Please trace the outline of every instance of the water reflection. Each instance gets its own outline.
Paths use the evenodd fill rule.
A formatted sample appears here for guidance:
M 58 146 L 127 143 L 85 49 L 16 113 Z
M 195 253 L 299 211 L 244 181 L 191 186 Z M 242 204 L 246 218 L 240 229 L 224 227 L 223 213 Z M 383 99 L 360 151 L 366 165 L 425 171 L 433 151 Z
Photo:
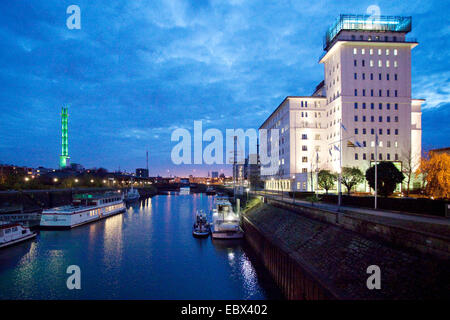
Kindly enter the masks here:
M 198 194 L 181 196 L 170 194 L 139 201 L 128 205 L 125 213 L 67 231 L 42 231 L 36 242 L 29 242 L 0 251 L 0 299 L 109 299 L 113 298 L 132 299 L 265 299 L 273 290 L 266 291 L 267 279 L 261 278 L 244 248 L 241 240 L 224 241 L 208 239 L 197 239 L 192 236 L 192 225 L 196 209 L 202 209 L 209 213 L 213 204 L 213 197 Z M 80 265 L 82 273 L 82 290 L 67 290 L 65 283 L 67 278 L 66 267 L 72 264 Z

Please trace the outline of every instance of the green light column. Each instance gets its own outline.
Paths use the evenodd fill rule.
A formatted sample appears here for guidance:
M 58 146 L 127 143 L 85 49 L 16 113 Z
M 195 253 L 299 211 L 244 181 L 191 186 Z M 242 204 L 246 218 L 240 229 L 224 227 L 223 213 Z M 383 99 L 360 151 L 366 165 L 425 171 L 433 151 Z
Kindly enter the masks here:
M 62 152 L 60 158 L 60 168 L 64 168 L 70 165 L 70 158 L 68 152 L 68 107 L 62 107 L 61 117 L 62 131 L 61 138 L 62 136 Z

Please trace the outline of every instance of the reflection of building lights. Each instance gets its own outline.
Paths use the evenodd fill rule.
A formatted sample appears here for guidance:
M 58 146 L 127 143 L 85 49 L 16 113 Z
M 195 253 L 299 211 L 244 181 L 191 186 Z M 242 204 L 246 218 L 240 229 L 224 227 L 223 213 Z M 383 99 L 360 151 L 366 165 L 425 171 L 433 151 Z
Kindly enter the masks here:
M 30 179 L 27 177 L 25 177 L 25 181 L 28 181 Z
M 59 180 L 56 178 L 54 178 L 53 181 L 56 182 Z
M 78 183 L 78 179 L 75 179 L 75 183 Z

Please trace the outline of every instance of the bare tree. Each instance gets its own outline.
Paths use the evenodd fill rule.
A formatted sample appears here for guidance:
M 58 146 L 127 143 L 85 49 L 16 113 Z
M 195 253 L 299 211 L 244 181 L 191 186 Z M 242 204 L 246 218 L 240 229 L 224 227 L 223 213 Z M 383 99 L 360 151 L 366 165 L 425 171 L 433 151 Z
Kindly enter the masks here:
M 409 196 L 410 190 L 411 181 L 416 172 L 418 168 L 418 164 L 420 159 L 417 157 L 412 155 L 412 152 L 410 147 L 407 149 L 403 151 L 402 157 L 403 161 L 402 162 L 402 173 L 405 175 L 406 179 L 406 196 Z

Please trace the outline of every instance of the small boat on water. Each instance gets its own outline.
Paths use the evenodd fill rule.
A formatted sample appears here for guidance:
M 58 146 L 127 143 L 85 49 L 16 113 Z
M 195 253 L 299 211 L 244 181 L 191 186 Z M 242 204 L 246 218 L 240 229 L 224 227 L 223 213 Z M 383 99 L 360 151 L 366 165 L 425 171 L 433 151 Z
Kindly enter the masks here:
M 106 192 L 108 193 L 94 195 L 92 194 L 80 194 L 74 195 L 73 203 L 69 205 L 43 210 L 41 217 L 40 228 L 71 228 L 108 217 L 125 211 L 126 209 L 123 199 L 123 195 L 117 192 Z
M 140 197 L 140 195 L 137 189 L 134 189 L 132 185 L 131 187 L 126 193 L 124 199 L 124 201 L 129 202 L 131 202 L 139 199 Z
M 209 195 L 215 195 L 216 193 L 216 192 L 212 186 L 208 186 L 206 190 L 206 194 Z
M 28 240 L 36 237 L 36 233 L 30 231 L 30 228 L 22 226 L 21 224 L 15 223 L 10 223 L 2 222 L 0 225 L 0 248 L 2 248 Z
M 206 214 L 201 210 L 197 211 L 194 225 L 193 226 L 193 236 L 196 237 L 208 237 L 210 233 L 210 225 L 208 221 L 207 220 Z
M 240 239 L 244 237 L 244 232 L 240 226 L 240 220 L 239 215 L 233 212 L 232 206 L 230 202 L 226 196 L 218 196 L 215 200 L 216 206 L 213 210 L 212 220 L 213 219 L 211 234 L 213 239 Z

